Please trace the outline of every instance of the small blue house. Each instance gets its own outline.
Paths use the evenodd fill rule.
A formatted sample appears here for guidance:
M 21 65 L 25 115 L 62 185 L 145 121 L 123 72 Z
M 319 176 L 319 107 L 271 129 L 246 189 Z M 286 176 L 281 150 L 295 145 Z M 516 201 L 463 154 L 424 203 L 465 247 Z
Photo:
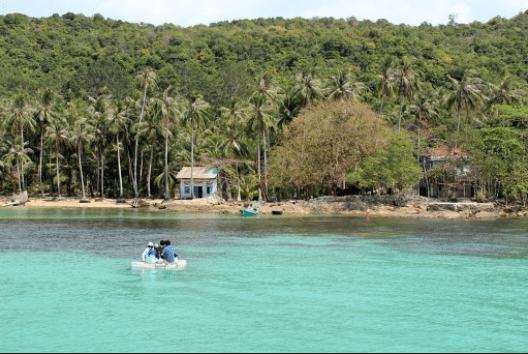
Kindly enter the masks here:
M 194 197 L 197 198 L 207 198 L 217 194 L 218 188 L 217 177 L 219 172 L 217 168 L 201 167 L 193 167 Z M 177 174 L 176 178 L 180 180 L 180 199 L 191 199 L 191 167 L 185 167 Z

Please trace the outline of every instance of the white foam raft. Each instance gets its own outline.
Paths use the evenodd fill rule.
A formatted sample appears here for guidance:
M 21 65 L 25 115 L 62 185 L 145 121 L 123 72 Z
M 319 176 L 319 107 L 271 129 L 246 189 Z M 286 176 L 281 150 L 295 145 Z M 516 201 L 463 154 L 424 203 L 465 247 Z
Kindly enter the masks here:
M 187 260 L 179 260 L 172 263 L 160 264 L 151 264 L 144 262 L 140 261 L 136 261 L 131 263 L 132 269 L 141 270 L 146 270 L 150 269 L 155 270 L 176 270 L 184 268 L 187 264 Z

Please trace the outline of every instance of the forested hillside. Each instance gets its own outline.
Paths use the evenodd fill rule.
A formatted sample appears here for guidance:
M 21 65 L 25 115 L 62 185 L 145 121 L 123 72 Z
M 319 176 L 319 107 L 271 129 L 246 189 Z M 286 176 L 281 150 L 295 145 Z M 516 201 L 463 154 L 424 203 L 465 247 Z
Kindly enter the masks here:
M 0 16 L 0 83 L 2 124 L 0 131 L 0 187 L 4 192 L 29 189 L 31 194 L 42 190 L 76 194 L 87 185 L 92 194 L 106 191 L 111 196 L 150 195 L 164 191 L 168 198 L 178 169 L 192 162 L 228 166 L 232 191 L 248 199 L 256 197 L 258 185 L 274 194 L 278 188 L 290 195 L 303 189 L 306 197 L 316 189 L 329 192 L 348 183 L 373 190 L 400 183 L 388 175 L 377 179 L 357 172 L 374 150 L 344 171 L 318 184 L 299 175 L 304 158 L 286 157 L 280 147 L 285 145 L 283 131 L 301 113 L 300 120 L 312 115 L 305 107 L 319 106 L 323 101 L 357 101 L 366 103 L 381 119 L 377 127 L 387 129 L 376 148 L 394 152 L 394 144 L 417 160 L 427 146 L 461 147 L 472 152 L 473 178 L 490 198 L 505 194 L 524 200 L 528 187 L 524 181 L 526 141 L 525 127 L 528 116 L 525 104 L 528 73 L 528 12 L 509 19 L 497 17 L 486 23 L 432 25 L 424 23 L 417 27 L 391 24 L 385 20 L 360 21 L 355 18 L 271 19 L 242 20 L 183 28 L 170 24 L 158 26 L 117 21 L 98 15 L 88 17 L 71 13 L 44 18 L 31 18 L 19 13 Z M 271 173 L 288 158 L 298 167 L 295 175 L 270 179 L 282 185 L 268 185 L 268 165 Z M 430 175 L 429 181 L 449 182 L 452 165 Z M 401 189 L 417 183 L 416 170 L 406 177 Z M 400 134 L 407 141 L 385 134 Z
M 450 88 L 450 82 L 446 75 L 460 79 L 466 68 L 476 69 L 483 81 L 498 83 L 507 71 L 519 79 L 525 80 L 528 58 L 528 14 L 521 14 L 511 19 L 494 18 L 487 23 L 457 24 L 434 27 L 426 23 L 418 27 L 391 24 L 382 19 L 376 22 L 327 18 L 315 19 L 272 19 L 244 20 L 183 28 L 169 24 L 157 27 L 146 24 L 134 24 L 107 19 L 100 15 L 89 17 L 70 13 L 63 15 L 37 19 L 18 14 L 0 16 L 2 87 L 4 93 L 22 88 L 32 90 L 48 86 L 68 98 L 68 91 L 95 94 L 98 87 L 108 85 L 115 94 L 128 95 L 134 88 L 132 79 L 143 68 L 151 66 L 158 75 L 158 89 L 162 91 L 169 85 L 176 85 L 183 95 L 198 89 L 211 104 L 222 105 L 232 96 L 248 96 L 250 92 L 240 88 L 251 82 L 255 74 L 265 71 L 275 72 L 278 83 L 286 90 L 295 85 L 294 76 L 304 70 L 313 69 L 320 78 L 328 78 L 338 70 L 351 71 L 359 82 L 371 83 L 381 71 L 386 58 L 400 58 L 406 55 L 417 57 L 415 67 L 419 69 L 421 78 L 437 87 Z M 376 99 L 373 87 L 362 94 L 366 100 L 373 103 Z

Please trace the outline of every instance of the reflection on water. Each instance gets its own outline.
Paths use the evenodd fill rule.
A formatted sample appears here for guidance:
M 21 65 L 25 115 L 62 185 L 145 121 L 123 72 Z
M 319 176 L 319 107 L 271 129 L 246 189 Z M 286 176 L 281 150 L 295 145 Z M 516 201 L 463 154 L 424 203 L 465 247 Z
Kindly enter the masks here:
M 522 218 L 480 222 L 469 221 L 373 219 L 369 224 L 362 218 L 338 216 L 278 217 L 241 218 L 237 216 L 216 216 L 110 210 L 53 210 L 20 208 L 0 210 L 0 264 L 0 334 L 0 351 L 171 351 L 443 351 L 526 351 L 528 306 L 524 299 L 527 287 L 528 225 Z M 170 239 L 181 257 L 190 261 L 183 271 L 131 271 L 129 262 L 138 259 L 147 242 Z M 158 341 L 161 332 L 171 340 Z

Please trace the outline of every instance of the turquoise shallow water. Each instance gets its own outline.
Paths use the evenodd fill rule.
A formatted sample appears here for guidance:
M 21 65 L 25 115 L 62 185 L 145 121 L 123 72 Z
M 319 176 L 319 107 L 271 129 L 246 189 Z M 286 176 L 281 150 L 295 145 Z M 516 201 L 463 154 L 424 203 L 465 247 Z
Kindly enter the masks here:
M 367 225 L 362 219 L 346 217 L 289 217 L 249 219 L 116 211 L 0 209 L 0 299 L 0 352 L 51 352 L 108 351 L 112 352 L 297 351 L 383 351 L 406 352 L 456 351 L 481 352 L 525 352 L 528 344 L 526 292 L 528 288 L 528 223 L 519 219 L 475 223 L 434 220 L 374 220 Z M 149 240 L 171 239 L 182 257 L 190 260 L 187 269 L 175 272 L 140 272 L 130 270 L 130 262 L 137 259 Z

